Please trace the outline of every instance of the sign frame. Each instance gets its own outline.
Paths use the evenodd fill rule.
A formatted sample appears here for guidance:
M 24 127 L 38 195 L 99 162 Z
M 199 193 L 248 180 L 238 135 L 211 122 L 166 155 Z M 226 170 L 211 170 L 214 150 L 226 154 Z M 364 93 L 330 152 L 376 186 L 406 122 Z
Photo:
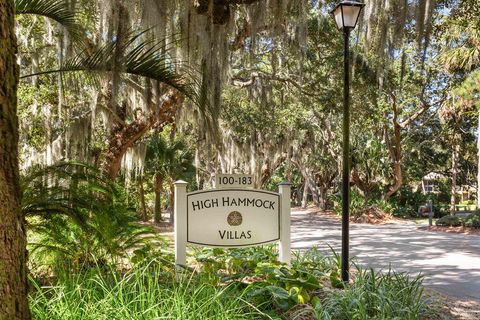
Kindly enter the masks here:
M 272 192 L 264 190 L 249 189 L 235 188 L 220 188 L 222 189 L 201 190 L 193 192 L 187 193 L 187 219 L 186 223 L 187 231 L 187 243 L 195 245 L 211 247 L 222 248 L 241 248 L 254 246 L 271 243 L 278 241 L 280 241 L 281 229 L 281 198 L 279 193 Z M 256 243 L 247 244 L 241 245 L 223 245 L 202 243 L 190 241 L 189 236 L 189 211 L 188 200 L 190 196 L 207 193 L 220 192 L 227 192 L 229 191 L 249 192 L 254 193 L 261 193 L 276 196 L 278 200 L 277 216 L 278 218 L 278 236 L 274 239 L 269 240 Z

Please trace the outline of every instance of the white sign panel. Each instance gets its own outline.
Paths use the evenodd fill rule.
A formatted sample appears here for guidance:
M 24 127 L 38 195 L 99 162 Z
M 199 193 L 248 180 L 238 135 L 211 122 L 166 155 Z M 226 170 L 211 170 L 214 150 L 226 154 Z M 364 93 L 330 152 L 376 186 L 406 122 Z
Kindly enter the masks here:
M 239 247 L 257 245 L 276 241 L 280 239 L 280 194 L 260 190 L 238 189 L 227 189 L 223 190 L 212 190 L 187 193 L 187 243 L 216 247 Z
M 237 174 L 216 174 L 215 179 L 215 188 L 253 188 L 253 175 Z

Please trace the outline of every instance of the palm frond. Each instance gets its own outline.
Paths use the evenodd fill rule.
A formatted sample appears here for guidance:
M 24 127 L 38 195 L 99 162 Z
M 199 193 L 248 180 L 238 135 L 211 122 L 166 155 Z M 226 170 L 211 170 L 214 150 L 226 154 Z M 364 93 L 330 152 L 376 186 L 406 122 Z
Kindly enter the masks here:
M 64 0 L 15 0 L 15 9 L 16 14 L 31 14 L 44 16 L 57 22 L 67 29 L 69 33 L 74 40 L 82 42 L 85 37 L 83 29 L 76 21 L 75 14 L 71 9 L 68 2 Z
M 131 36 L 122 45 L 117 41 L 110 41 L 95 49 L 88 48 L 82 51 L 76 56 L 66 61 L 59 69 L 30 74 L 22 76 L 21 78 L 55 73 L 78 72 L 87 72 L 96 75 L 107 72 L 117 72 L 144 77 L 158 81 L 176 89 L 187 97 L 200 107 L 205 106 L 201 101 L 198 91 L 198 83 L 195 71 L 185 66 L 181 63 L 172 60 L 168 53 L 162 53 L 161 47 L 162 43 L 154 43 L 149 40 L 144 40 L 140 37 L 145 33 L 142 32 Z M 123 57 L 118 61 L 116 54 L 119 52 L 124 52 Z

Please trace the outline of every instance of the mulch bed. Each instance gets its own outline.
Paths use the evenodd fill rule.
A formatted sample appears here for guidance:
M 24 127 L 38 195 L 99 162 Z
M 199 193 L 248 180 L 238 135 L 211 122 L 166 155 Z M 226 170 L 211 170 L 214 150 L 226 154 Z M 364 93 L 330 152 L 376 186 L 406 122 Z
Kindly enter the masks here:
M 392 215 L 385 212 L 379 208 L 375 206 L 369 206 L 363 209 L 362 209 L 360 213 L 355 215 L 351 216 L 350 221 L 357 223 L 380 224 L 382 224 L 392 220 Z
M 434 314 L 426 318 L 431 320 L 450 319 L 473 320 L 480 320 L 480 301 L 469 299 L 460 299 L 442 294 L 432 289 L 426 288 L 424 295 L 428 299 L 435 314 Z
M 366 207 L 360 216 L 351 216 L 349 220 L 353 223 L 383 224 L 399 223 L 404 224 L 414 224 L 415 222 L 408 220 L 396 218 L 389 214 L 384 212 L 376 207 Z M 323 211 L 315 207 L 302 208 L 296 207 L 291 210 L 293 211 L 304 212 L 309 215 L 321 215 L 325 217 L 330 218 L 337 220 L 341 220 L 341 216 L 330 210 Z
M 432 232 L 441 232 L 454 233 L 458 233 L 470 235 L 475 235 L 479 236 L 480 234 L 480 230 L 479 228 L 475 228 L 463 227 L 464 226 L 458 227 L 437 226 L 422 226 L 417 229 Z

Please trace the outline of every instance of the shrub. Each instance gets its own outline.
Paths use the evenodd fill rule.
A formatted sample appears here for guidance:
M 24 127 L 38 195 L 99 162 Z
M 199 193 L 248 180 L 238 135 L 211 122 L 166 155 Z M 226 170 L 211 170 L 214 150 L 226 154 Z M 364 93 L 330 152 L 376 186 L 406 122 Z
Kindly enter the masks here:
M 360 193 L 353 189 L 350 194 L 350 213 L 353 217 L 358 216 L 362 214 L 363 210 L 368 204 L 364 197 Z M 335 214 L 341 215 L 342 211 L 342 199 L 340 194 L 330 195 L 330 200 L 333 204 L 333 210 L 337 213 Z
M 394 216 L 400 218 L 405 218 L 403 219 L 417 217 L 417 212 L 414 208 L 409 206 L 405 207 L 404 206 L 400 206 L 396 208 L 393 213 Z
M 456 216 L 448 215 L 437 220 L 436 223 L 437 226 L 449 226 L 455 227 L 462 226 L 463 222 L 461 218 Z
M 277 263 L 259 263 L 255 271 L 255 275 L 262 278 L 264 280 L 255 282 L 249 285 L 246 290 L 247 296 L 251 297 L 258 305 L 269 306 L 268 302 L 272 302 L 274 307 L 279 308 L 285 312 L 289 309 L 298 304 L 304 304 L 310 301 L 314 291 L 321 288 L 318 278 L 306 270 L 299 268 L 288 268 Z
M 473 213 L 465 218 L 464 220 L 464 224 L 466 227 L 479 228 L 480 228 L 480 213 L 478 212 L 474 213 Z
M 236 278 L 252 274 L 254 273 L 258 263 L 265 262 L 275 263 L 278 259 L 278 257 L 272 246 L 261 246 L 257 247 L 234 249 L 206 248 L 196 251 L 194 254 L 195 258 L 200 265 L 200 270 L 206 275 L 214 277 L 224 277 L 227 275 L 231 278 Z
M 395 209 L 393 213 L 395 217 L 408 218 L 412 218 L 417 216 L 418 208 L 426 203 L 427 197 L 421 192 L 414 192 L 410 186 L 404 184 L 399 191 L 396 196 L 391 199 L 392 202 L 395 202 Z
M 97 265 L 114 264 L 127 257 L 129 251 L 140 248 L 148 243 L 153 237 L 153 229 L 149 227 L 138 224 L 136 213 L 129 208 L 127 204 L 125 190 L 119 185 L 103 177 L 97 169 L 84 164 L 73 162 L 66 162 L 43 168 L 35 168 L 22 179 L 23 196 L 22 201 L 22 211 L 28 220 L 29 249 L 31 256 L 30 262 L 34 264 L 38 262 L 45 266 L 52 267 L 55 272 L 66 268 L 75 269 Z

